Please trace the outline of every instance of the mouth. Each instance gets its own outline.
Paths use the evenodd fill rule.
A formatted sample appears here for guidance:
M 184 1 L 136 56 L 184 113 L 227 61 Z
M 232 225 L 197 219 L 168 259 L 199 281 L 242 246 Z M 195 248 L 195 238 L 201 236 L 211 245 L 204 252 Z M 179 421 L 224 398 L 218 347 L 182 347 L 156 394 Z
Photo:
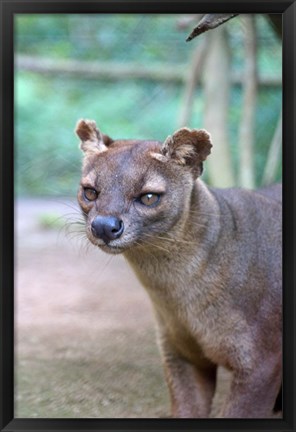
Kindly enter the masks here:
M 124 252 L 127 249 L 116 245 L 112 245 L 104 243 L 102 244 L 97 244 L 98 247 L 105 252 L 111 254 L 120 254 Z
M 120 254 L 122 253 L 130 247 L 126 245 L 117 244 L 114 244 L 114 242 L 110 242 L 108 243 L 101 239 L 96 238 L 91 235 L 87 235 L 88 238 L 91 243 L 95 246 L 99 248 L 106 253 L 113 254 Z
M 123 238 L 106 241 L 104 239 L 96 237 L 92 234 L 91 230 L 87 230 L 86 233 L 89 241 L 95 246 L 99 248 L 104 252 L 110 254 L 121 254 L 125 252 L 130 249 L 141 245 L 141 240 L 130 235 L 126 236 L 123 236 Z

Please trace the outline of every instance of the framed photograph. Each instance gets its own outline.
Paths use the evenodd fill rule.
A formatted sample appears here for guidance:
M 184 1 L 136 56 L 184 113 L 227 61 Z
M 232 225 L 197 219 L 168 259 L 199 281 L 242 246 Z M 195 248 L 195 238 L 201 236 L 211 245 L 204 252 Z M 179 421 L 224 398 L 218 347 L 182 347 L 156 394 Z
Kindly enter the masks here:
M 1 56 L 0 192 L 1 250 L 1 332 L 0 431 L 66 430 L 131 431 L 181 430 L 220 431 L 295 431 L 295 240 L 294 231 L 295 209 L 295 1 L 204 2 L 20 1 L 0 0 Z

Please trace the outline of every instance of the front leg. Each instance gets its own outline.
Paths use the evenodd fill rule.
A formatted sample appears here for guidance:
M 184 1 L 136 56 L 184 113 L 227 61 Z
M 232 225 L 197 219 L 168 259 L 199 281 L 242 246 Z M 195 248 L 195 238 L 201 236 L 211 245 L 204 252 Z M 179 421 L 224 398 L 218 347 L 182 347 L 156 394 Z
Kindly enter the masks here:
M 272 412 L 281 386 L 281 359 L 277 354 L 272 357 L 267 359 L 262 358 L 258 359 L 257 365 L 256 369 L 247 373 L 239 370 L 234 370 L 233 379 L 231 386 L 230 391 L 220 412 L 216 417 L 229 418 L 269 418 L 273 416 Z
M 215 391 L 216 383 L 216 366 L 211 364 L 201 367 L 194 365 L 183 358 L 175 352 L 167 341 L 164 341 L 163 346 L 164 369 L 170 393 L 172 410 L 172 416 L 178 418 L 207 418 L 210 414 L 213 396 Z

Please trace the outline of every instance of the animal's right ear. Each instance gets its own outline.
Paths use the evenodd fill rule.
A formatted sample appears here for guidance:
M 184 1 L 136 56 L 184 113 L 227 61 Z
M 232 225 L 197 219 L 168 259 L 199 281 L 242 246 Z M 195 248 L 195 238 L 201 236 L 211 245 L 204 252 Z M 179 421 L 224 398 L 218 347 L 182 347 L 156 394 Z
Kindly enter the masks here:
M 178 130 L 171 136 L 166 139 L 162 145 L 161 150 L 161 155 L 157 155 L 157 160 L 163 160 L 163 156 L 167 160 L 171 160 L 180 165 L 190 167 L 195 176 L 201 175 L 203 170 L 203 163 L 210 153 L 212 145 L 210 135 L 205 129 L 189 129 L 185 127 Z
M 107 150 L 108 145 L 110 145 L 113 141 L 111 138 L 101 133 L 99 129 L 97 129 L 95 121 L 82 119 L 78 121 L 76 126 L 75 131 L 77 135 L 81 140 L 80 147 L 84 153 L 99 154 Z

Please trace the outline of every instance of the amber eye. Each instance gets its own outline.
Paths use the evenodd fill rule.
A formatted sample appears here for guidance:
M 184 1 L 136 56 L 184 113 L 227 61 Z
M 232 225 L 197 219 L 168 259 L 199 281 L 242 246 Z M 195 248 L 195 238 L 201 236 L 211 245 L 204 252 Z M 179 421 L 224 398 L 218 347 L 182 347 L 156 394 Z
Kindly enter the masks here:
M 160 199 L 160 195 L 155 193 L 148 193 L 143 195 L 139 198 L 139 199 L 141 203 L 147 206 L 152 206 L 158 203 L 159 199 Z
M 95 190 L 91 188 L 84 188 L 84 196 L 88 201 L 92 201 L 96 200 L 98 196 L 98 192 Z

